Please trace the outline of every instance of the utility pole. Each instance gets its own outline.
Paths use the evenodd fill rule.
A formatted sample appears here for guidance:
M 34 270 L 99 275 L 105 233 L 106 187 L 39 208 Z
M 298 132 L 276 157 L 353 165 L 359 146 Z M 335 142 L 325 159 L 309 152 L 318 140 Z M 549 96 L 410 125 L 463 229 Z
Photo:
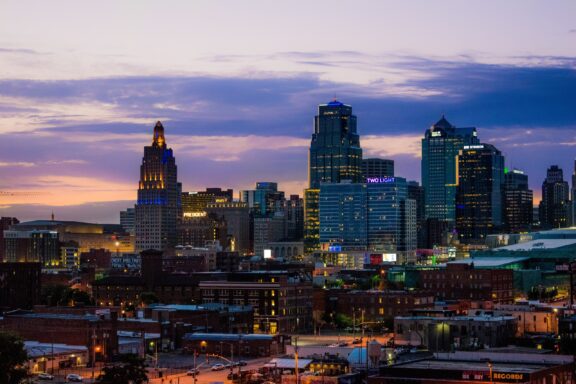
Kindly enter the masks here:
M 95 330 L 93 327 L 92 332 L 92 377 L 92 382 L 94 382 L 95 374 L 96 354 L 96 345 L 95 347 L 96 337 Z
M 300 384 L 299 382 L 299 378 L 298 359 L 298 337 L 295 337 L 295 368 L 296 384 Z

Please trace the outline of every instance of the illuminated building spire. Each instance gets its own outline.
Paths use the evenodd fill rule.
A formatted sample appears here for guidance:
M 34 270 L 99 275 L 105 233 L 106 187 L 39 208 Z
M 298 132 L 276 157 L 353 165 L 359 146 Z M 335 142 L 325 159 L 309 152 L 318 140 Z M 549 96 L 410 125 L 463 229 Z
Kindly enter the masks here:
M 154 128 L 153 145 L 153 146 L 164 147 L 165 145 L 164 128 L 161 122 L 159 121 L 158 120 Z

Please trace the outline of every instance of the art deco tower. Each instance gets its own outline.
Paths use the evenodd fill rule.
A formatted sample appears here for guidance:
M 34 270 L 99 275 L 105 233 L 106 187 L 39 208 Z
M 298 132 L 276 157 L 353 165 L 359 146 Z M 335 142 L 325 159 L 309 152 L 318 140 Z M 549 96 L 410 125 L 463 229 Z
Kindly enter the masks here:
M 177 169 L 172 149 L 167 148 L 164 133 L 164 128 L 161 123 L 157 121 L 154 130 L 152 145 L 144 147 L 144 154 L 140 171 L 140 178 L 137 203 L 135 207 L 135 224 L 136 246 L 137 251 L 152 249 L 163 251 L 171 250 L 176 244 L 177 224 L 179 219 L 181 205 L 180 201 L 181 187 L 177 180 Z

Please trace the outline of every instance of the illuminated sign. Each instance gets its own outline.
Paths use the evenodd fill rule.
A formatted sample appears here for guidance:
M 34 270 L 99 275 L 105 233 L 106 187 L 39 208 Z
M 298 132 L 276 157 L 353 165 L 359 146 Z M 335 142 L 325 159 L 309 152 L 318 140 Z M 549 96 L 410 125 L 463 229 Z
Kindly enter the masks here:
M 207 215 L 207 213 L 205 212 L 184 212 L 183 215 L 183 217 L 189 218 L 196 217 L 206 217 Z
M 366 183 L 376 184 L 379 183 L 391 183 L 395 182 L 395 178 L 393 177 L 369 177 L 367 178 L 366 179 Z
M 272 257 L 272 253 L 271 249 L 264 249 L 264 259 L 271 259 Z
M 382 260 L 385 262 L 396 262 L 397 260 L 397 254 L 393 253 L 389 253 L 391 254 L 382 254 Z
M 342 251 L 342 247 L 339 245 L 331 245 L 333 246 L 329 246 L 328 249 L 329 252 L 340 252 Z
M 431 136 L 434 137 L 441 137 L 442 133 L 441 131 L 433 131 L 432 133 L 431 131 Z
M 470 145 L 468 146 L 464 146 L 465 151 L 466 150 L 471 149 L 484 149 L 484 145 Z

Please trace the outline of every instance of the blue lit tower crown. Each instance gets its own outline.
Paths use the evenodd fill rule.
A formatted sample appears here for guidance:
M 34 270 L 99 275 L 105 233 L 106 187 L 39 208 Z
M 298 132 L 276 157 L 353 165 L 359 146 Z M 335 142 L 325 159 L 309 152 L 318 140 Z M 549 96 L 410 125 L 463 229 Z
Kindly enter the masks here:
M 171 249 L 176 243 L 176 228 L 180 213 L 180 186 L 177 180 L 177 168 L 172 149 L 167 147 L 164 135 L 164 128 L 161 122 L 157 122 L 154 128 L 152 145 L 144 147 L 144 154 L 140 171 L 140 178 L 137 203 L 135 207 L 135 217 L 136 249 L 139 251 L 149 249 L 164 250 Z

